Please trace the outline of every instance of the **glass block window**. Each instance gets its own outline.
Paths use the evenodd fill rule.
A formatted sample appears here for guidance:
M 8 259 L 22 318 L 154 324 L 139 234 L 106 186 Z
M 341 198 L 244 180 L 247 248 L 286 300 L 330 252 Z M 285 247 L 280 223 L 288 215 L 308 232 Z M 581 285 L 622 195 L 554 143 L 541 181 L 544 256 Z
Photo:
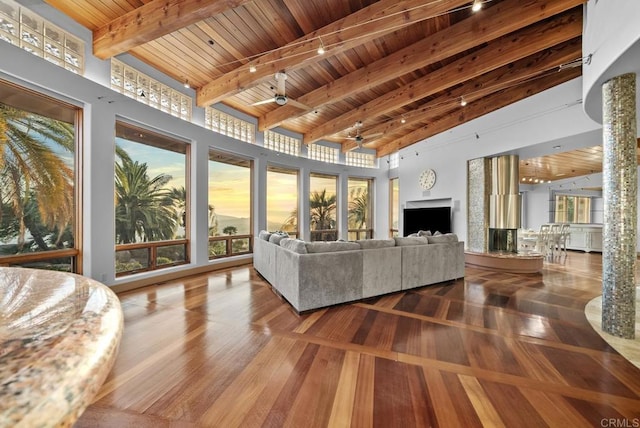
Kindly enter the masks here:
M 373 168 L 377 167 L 376 157 L 375 154 L 368 153 L 364 153 L 351 151 L 346 153 L 346 164 L 350 166 L 362 167 Z
M 75 73 L 84 74 L 84 42 L 66 32 L 34 13 L 11 0 L 0 0 L 0 39 L 22 48 L 48 61 Z
M 389 167 L 392 168 L 398 168 L 399 166 L 399 158 L 400 160 L 399 152 L 396 152 L 389 155 Z
M 338 163 L 339 149 L 337 148 L 330 147 L 317 144 L 312 144 L 308 146 L 308 158 L 312 159 L 326 162 L 331 163 Z
M 216 109 L 207 107 L 205 110 L 205 127 L 223 135 L 231 137 L 241 141 L 253 144 L 255 141 L 255 125 L 249 122 L 242 120 Z
M 111 88 L 140 102 L 180 118 L 184 120 L 191 121 L 192 108 L 192 98 L 146 75 L 116 59 L 112 57 L 111 62 Z
M 301 143 L 301 140 L 296 138 L 291 137 L 272 131 L 266 131 L 264 135 L 264 147 L 268 148 L 272 150 L 296 156 L 299 156 Z

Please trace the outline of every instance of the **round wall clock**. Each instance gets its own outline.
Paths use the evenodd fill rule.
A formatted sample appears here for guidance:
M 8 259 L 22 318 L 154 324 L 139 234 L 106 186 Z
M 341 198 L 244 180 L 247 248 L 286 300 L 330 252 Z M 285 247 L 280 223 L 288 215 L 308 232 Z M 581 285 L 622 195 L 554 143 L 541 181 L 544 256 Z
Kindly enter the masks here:
M 436 180 L 436 174 L 434 170 L 432 169 L 425 169 L 420 175 L 419 179 L 419 183 L 422 189 L 428 190 L 432 188 L 435 184 Z

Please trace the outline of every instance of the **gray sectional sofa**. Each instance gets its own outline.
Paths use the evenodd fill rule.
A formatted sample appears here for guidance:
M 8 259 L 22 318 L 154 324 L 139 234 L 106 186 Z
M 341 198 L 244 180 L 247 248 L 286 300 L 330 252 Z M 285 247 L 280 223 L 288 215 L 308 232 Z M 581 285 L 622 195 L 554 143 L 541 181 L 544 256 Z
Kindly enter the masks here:
M 429 237 L 408 237 L 389 239 L 364 240 L 352 242 L 307 242 L 289 238 L 284 235 L 262 231 L 254 241 L 254 267 L 299 313 L 314 309 L 460 278 L 464 276 L 464 243 L 459 241 L 456 235 L 451 234 Z

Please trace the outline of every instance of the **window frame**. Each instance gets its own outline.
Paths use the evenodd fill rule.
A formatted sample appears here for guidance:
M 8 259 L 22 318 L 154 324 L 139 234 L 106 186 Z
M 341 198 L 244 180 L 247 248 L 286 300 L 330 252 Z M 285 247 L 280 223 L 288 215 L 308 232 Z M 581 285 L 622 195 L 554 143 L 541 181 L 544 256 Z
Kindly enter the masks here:
M 237 235 L 227 235 L 211 236 L 208 231 L 209 227 L 207 227 L 209 260 L 219 259 L 242 255 L 253 254 L 253 228 L 254 196 L 254 163 L 253 159 L 246 159 L 240 156 L 228 154 L 209 147 L 209 157 L 208 162 L 215 162 L 231 164 L 238 163 L 247 163 L 249 164 L 245 167 L 249 169 L 249 234 Z M 213 242 L 221 242 L 225 242 L 225 254 L 219 255 L 210 255 L 210 249 Z M 233 241 L 240 239 L 248 239 L 248 250 L 240 252 L 233 252 Z M 227 161 L 212 159 L 212 156 L 225 156 Z M 210 171 L 210 165 L 207 170 Z M 210 201 L 208 198 L 208 206 Z M 238 166 L 245 166 L 243 165 L 235 165 Z
M 114 269 L 116 278 L 123 277 L 139 273 L 164 269 L 170 267 L 191 264 L 191 227 L 190 223 L 191 211 L 191 155 L 191 142 L 172 135 L 134 123 L 122 118 L 116 118 L 115 125 L 115 136 L 135 143 L 183 154 L 185 158 L 185 190 L 186 194 L 184 220 L 184 226 L 185 237 L 168 240 L 148 241 L 120 244 L 115 243 L 116 263 L 118 252 L 146 249 L 149 262 L 147 266 L 143 266 L 139 268 L 118 271 L 115 265 Z M 180 246 L 184 248 L 184 260 L 177 260 L 171 263 L 158 264 L 158 248 Z M 118 126 L 128 128 L 130 138 L 124 137 L 118 133 Z M 152 144 L 142 139 L 151 137 L 159 138 L 162 142 Z M 173 150 L 166 146 L 177 147 L 184 147 L 184 153 L 178 150 Z M 114 200 L 114 215 L 116 208 L 117 200 Z M 113 235 L 114 242 L 118 236 Z M 114 157 L 114 166 L 116 162 Z
M 309 221 L 309 235 L 310 241 L 326 241 L 328 240 L 333 241 L 337 240 L 340 228 L 339 221 L 340 205 L 338 195 L 338 190 L 339 176 L 331 174 L 311 172 L 309 176 L 310 189 L 312 188 L 311 183 L 314 178 L 334 180 L 336 201 L 335 204 L 335 229 L 329 229 L 315 230 L 311 229 L 311 208 L 310 204 L 311 200 L 311 189 L 307 197 L 309 203 L 309 210 L 307 214 Z M 314 239 L 314 235 L 319 235 L 319 239 Z
M 59 109 L 69 110 L 68 114 L 73 116 L 74 140 L 74 152 L 73 156 L 74 166 L 73 180 L 74 216 L 70 227 L 73 232 L 74 244 L 73 248 L 7 255 L 0 255 L 0 266 L 20 266 L 26 264 L 70 257 L 70 273 L 83 274 L 82 244 L 83 240 L 82 227 L 83 221 L 82 217 L 83 209 L 83 182 L 82 178 L 83 168 L 83 117 L 84 112 L 82 107 L 60 99 L 54 96 L 40 92 L 10 81 L 0 79 L 0 88 L 3 95 L 9 92 L 15 95 L 27 97 L 27 100 L 21 99 L 29 108 L 18 106 L 13 103 L 7 105 L 44 117 L 65 122 L 65 117 L 53 118 L 48 112 L 50 108 L 42 108 L 43 104 L 55 107 L 61 116 L 65 116 Z

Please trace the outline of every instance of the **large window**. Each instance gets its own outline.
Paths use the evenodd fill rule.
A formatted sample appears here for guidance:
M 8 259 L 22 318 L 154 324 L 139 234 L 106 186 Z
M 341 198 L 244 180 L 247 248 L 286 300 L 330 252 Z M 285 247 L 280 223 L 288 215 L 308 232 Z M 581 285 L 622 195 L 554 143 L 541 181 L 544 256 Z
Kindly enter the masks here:
M 209 258 L 216 258 L 248 253 L 252 252 L 251 243 L 251 232 L 252 228 L 251 217 L 251 208 L 252 204 L 251 193 L 251 161 L 239 158 L 215 151 L 209 151 Z
M 399 178 L 394 178 L 389 181 L 390 187 L 390 199 L 389 197 L 390 205 L 389 209 L 390 227 L 390 237 L 398 236 L 399 232 Z
M 77 126 L 80 113 L 78 108 L 4 82 L 0 81 L 0 266 L 21 266 L 77 272 L 78 249 L 76 239 L 79 228 L 77 214 L 78 210 L 77 165 Z
M 311 241 L 335 241 L 337 238 L 337 223 L 336 219 L 337 211 L 337 177 L 335 176 L 316 174 L 310 174 L 310 188 L 309 203 L 310 209 L 309 213 L 310 235 Z
M 349 240 L 370 239 L 373 237 L 373 220 L 371 198 L 372 179 L 348 178 L 348 224 Z
M 188 220 L 189 216 L 187 172 L 187 158 L 188 144 L 175 139 L 121 122 L 117 122 L 116 127 L 115 206 L 116 228 L 116 274 L 121 275 L 187 263 L 189 259 L 188 248 Z
M 554 221 L 558 223 L 591 223 L 591 197 L 586 197 L 566 195 L 556 195 L 555 206 L 555 217 Z
M 294 237 L 298 237 L 298 171 L 270 166 L 267 168 L 267 228 L 271 231 L 282 230 Z

